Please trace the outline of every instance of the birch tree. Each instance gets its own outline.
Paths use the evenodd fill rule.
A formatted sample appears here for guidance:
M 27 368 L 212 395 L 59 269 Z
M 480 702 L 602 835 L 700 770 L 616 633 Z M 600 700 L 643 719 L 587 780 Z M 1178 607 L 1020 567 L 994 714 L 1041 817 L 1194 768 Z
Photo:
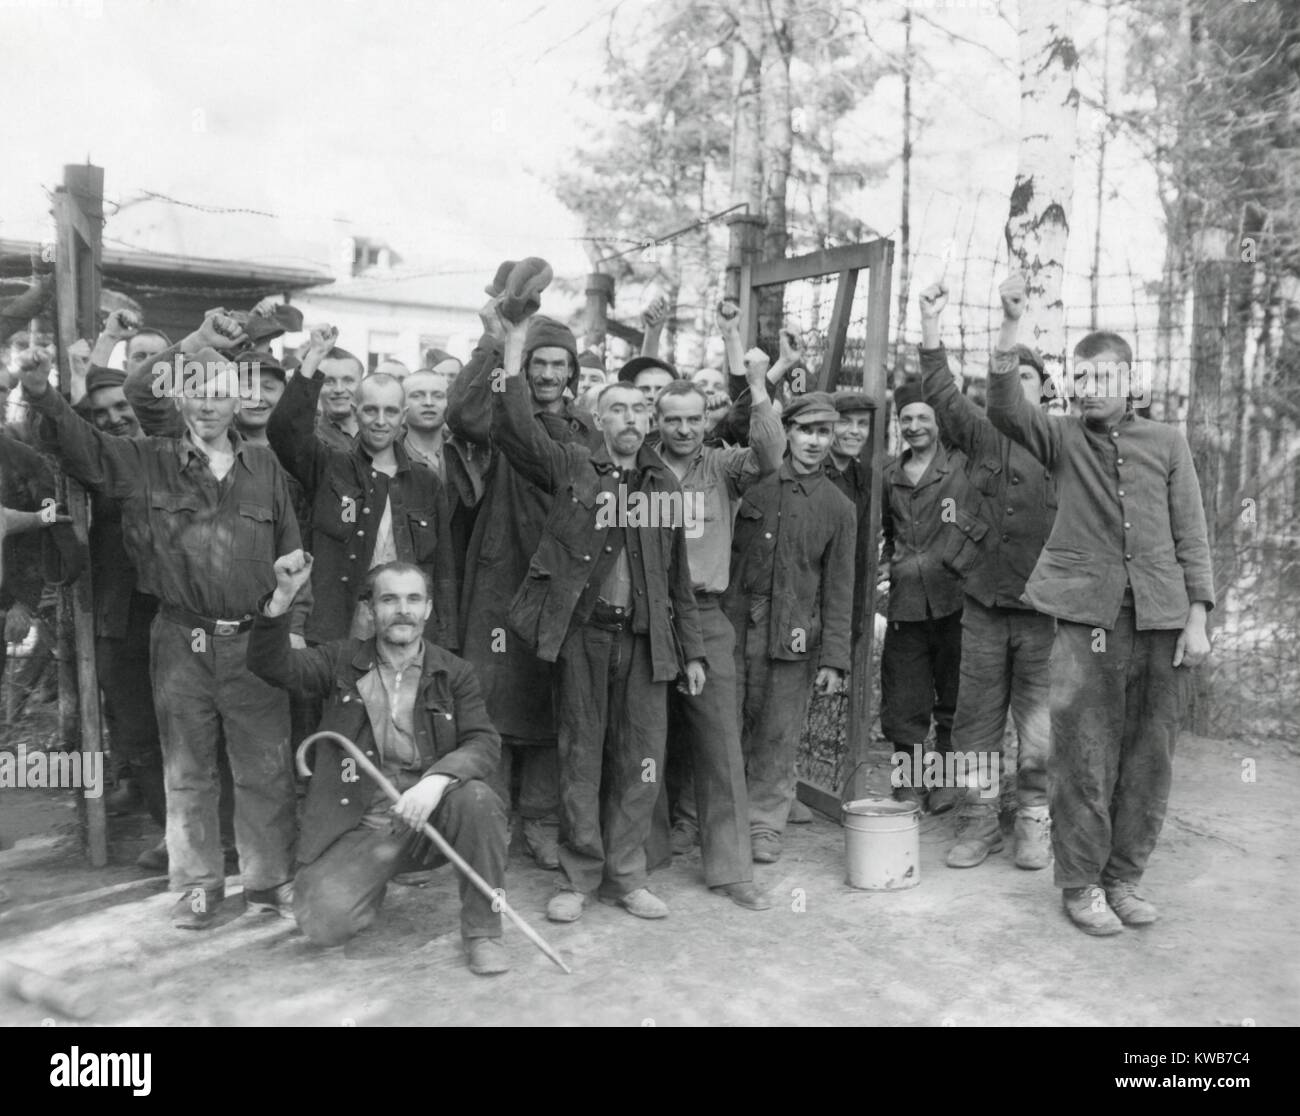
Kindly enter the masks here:
M 1078 59 L 1069 28 L 1069 0 L 1019 0 L 1019 21 L 1021 112 L 1018 167 L 1005 230 L 1010 262 L 1026 274 L 1028 294 L 1025 341 L 1042 351 L 1048 371 L 1055 377 L 1064 373 L 1065 325 L 1062 286 L 1072 203 L 1078 107 L 1076 81 Z

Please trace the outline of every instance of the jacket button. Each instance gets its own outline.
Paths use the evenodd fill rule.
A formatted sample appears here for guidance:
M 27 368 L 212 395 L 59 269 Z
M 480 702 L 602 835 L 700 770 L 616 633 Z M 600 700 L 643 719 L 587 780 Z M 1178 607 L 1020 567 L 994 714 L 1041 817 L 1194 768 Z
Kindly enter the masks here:
M 1014 508 L 1009 506 L 1006 510 L 1006 515 L 1014 515 Z
M 765 532 L 764 537 L 766 539 L 770 539 L 773 537 L 771 532 Z
M 1125 559 L 1128 560 L 1132 560 L 1132 556 L 1130 552 L 1125 554 Z
M 365 513 L 369 513 L 371 509 L 367 506 L 362 508 L 362 512 Z
M 1131 524 L 1130 522 L 1126 522 L 1124 523 L 1124 527 L 1127 531 L 1127 529 L 1131 529 Z
M 350 694 L 344 694 L 341 699 L 343 703 L 348 703 L 351 699 Z
M 1011 537 L 1007 534 L 1002 534 L 1002 542 L 1009 542 Z
M 1119 437 L 1119 433 L 1116 431 L 1112 431 L 1111 433 L 1111 437 L 1116 439 Z
M 375 753 L 372 751 L 367 751 L 366 755 L 369 756 L 373 756 Z
M 345 806 L 349 804 L 349 799 L 345 797 L 340 799 L 340 804 Z
M 344 583 L 347 583 L 349 579 L 347 575 L 340 577 L 340 581 Z
M 428 525 L 428 521 L 424 520 L 420 520 L 420 526 L 425 527 L 429 526 Z
M 606 553 L 612 552 L 612 545 L 607 545 L 604 549 Z
M 1122 497 L 1125 496 L 1125 492 L 1123 489 L 1119 489 L 1118 492 L 1118 496 Z
M 1117 457 L 1117 464 L 1123 464 L 1125 460 L 1121 457 Z
M 1013 475 L 1011 481 L 1012 484 L 1020 484 L 1020 479 L 1017 475 Z
M 365 533 L 363 529 L 358 529 L 356 533 L 358 537 L 364 536 Z

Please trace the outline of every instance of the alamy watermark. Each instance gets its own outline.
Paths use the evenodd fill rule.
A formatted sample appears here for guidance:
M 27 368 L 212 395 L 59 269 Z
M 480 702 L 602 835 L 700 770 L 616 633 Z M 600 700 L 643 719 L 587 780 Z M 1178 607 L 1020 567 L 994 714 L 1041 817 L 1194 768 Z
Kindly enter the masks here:
M 204 361 L 186 358 L 177 353 L 170 364 L 161 361 L 154 364 L 151 388 L 154 398 L 231 398 L 254 402 L 261 401 L 261 361 Z
M 601 528 L 638 527 L 682 527 L 687 538 L 699 538 L 703 535 L 705 495 L 702 491 L 657 491 L 653 492 L 629 491 L 626 484 L 619 484 L 617 491 L 602 491 L 597 496 L 596 527 Z
M 1074 362 L 1073 368 L 1059 377 L 1049 377 L 1043 384 L 1043 394 L 1045 398 L 1081 399 L 1086 397 L 1132 399 L 1137 407 L 1150 406 L 1152 396 L 1153 372 L 1151 362 L 1095 361 L 1078 360 Z
M 978 788 L 981 799 L 996 800 L 1000 794 L 1001 756 L 999 752 L 932 751 L 922 754 L 923 745 L 914 745 L 912 752 L 896 751 L 891 758 L 890 784 L 895 788 L 912 788 L 928 790 L 947 787 L 965 788 Z
M 0 789 L 57 788 L 84 790 L 86 798 L 99 798 L 103 792 L 103 778 L 104 756 L 103 752 L 47 752 L 38 749 L 30 751 L 20 742 L 16 752 L 0 752 Z

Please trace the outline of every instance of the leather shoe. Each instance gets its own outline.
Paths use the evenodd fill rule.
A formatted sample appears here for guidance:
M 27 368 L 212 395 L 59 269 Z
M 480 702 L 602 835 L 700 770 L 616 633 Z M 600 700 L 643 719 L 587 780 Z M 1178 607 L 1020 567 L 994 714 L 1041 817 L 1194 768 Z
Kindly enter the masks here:
M 115 790 L 105 798 L 105 808 L 107 816 L 114 817 L 124 816 L 135 813 L 143 807 L 144 803 L 142 795 L 137 784 L 131 778 L 123 778 L 119 782 Z
M 634 916 L 645 919 L 661 919 L 668 916 L 669 910 L 666 904 L 646 888 L 640 888 L 615 899 L 601 899 L 604 902 L 621 906 Z
M 275 887 L 267 889 L 245 889 L 246 908 L 251 913 L 269 913 L 288 918 L 292 916 L 293 900 L 293 881 L 287 881 Z
M 671 831 L 670 840 L 672 851 L 675 855 L 688 855 L 696 846 L 699 842 L 699 831 L 695 823 L 683 818 L 674 823 Z
M 180 929 L 201 930 L 210 928 L 215 920 L 217 912 L 224 898 L 224 888 L 210 890 L 200 887 L 188 889 L 173 906 L 171 914 L 173 926 Z
M 148 871 L 159 873 L 167 873 L 169 865 L 169 859 L 165 840 L 140 854 L 136 861 L 137 866 Z
M 782 853 L 782 844 L 779 836 L 771 833 L 758 833 L 751 836 L 752 859 L 759 863 L 774 863 L 778 861 Z
M 555 870 L 559 868 L 558 845 L 558 823 L 549 819 L 523 819 L 523 835 L 525 843 L 538 866 L 547 870 Z
M 725 895 L 738 905 L 747 909 L 756 911 L 770 909 L 772 904 L 766 893 L 762 891 L 752 882 L 739 882 L 730 884 L 714 886 L 710 890 L 715 893 Z
M 468 940 L 466 944 L 469 970 L 477 975 L 494 975 L 509 971 L 510 965 L 505 948 L 498 938 L 477 937 Z
M 558 891 L 547 904 L 546 915 L 549 921 L 565 923 L 577 921 L 582 915 L 585 897 L 582 893 L 571 891 Z
M 1067 914 L 1073 923 L 1086 933 L 1096 936 L 1108 936 L 1122 932 L 1123 924 L 1107 904 L 1106 894 L 1101 887 L 1094 885 L 1089 887 L 1069 888 L 1063 890 L 1063 903 Z
M 951 810 L 963 800 L 965 793 L 964 788 L 943 786 L 931 789 L 927 799 L 927 807 L 929 812 L 934 815 L 941 814 Z
M 1106 898 L 1109 906 L 1126 926 L 1143 926 L 1157 922 L 1158 914 L 1156 906 L 1137 893 L 1137 884 L 1126 881 L 1116 881 L 1105 884 Z

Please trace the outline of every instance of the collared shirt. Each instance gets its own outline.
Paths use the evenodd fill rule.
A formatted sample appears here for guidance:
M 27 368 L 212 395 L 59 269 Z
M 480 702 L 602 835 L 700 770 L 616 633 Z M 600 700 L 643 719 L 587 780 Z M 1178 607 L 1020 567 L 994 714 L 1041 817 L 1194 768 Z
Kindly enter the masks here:
M 776 470 L 780 464 L 785 445 L 784 434 L 774 408 L 769 404 L 751 410 L 749 447 L 726 447 L 703 445 L 680 478 L 686 512 L 686 542 L 693 587 L 696 593 L 722 593 L 728 588 L 735 509 L 740 497 L 756 480 Z
M 380 766 L 386 776 L 401 790 L 409 789 L 421 778 L 422 758 L 415 739 L 414 712 L 422 678 L 425 653 L 423 640 L 415 657 L 399 669 L 377 652 L 375 666 L 357 680 L 357 688 L 365 705 L 370 726 L 379 752 Z M 391 816 L 389 810 L 391 803 L 383 791 L 378 789 L 364 820 L 366 824 L 386 827 Z
M 82 420 L 59 394 L 51 389 L 30 404 L 55 422 L 62 462 L 69 473 L 89 488 L 123 501 L 122 516 L 125 544 L 138 572 L 139 589 L 167 604 L 213 619 L 238 619 L 253 614 L 259 599 L 275 588 L 274 560 L 302 545 L 287 483 L 271 450 L 247 444 L 232 430 L 235 464 L 220 482 L 208 467 L 206 455 L 190 438 L 122 438 L 104 434 Z
M 576 616 L 588 618 L 599 600 L 630 610 L 632 631 L 646 634 L 649 630 L 646 600 L 646 579 L 639 531 L 617 523 L 604 536 L 604 546 L 580 597 Z M 619 469 L 602 446 L 592 458 L 592 463 L 600 477 L 601 490 L 615 497 L 614 514 L 618 513 L 619 486 L 625 486 L 628 494 L 646 491 L 645 484 L 649 478 L 644 468 Z
M 1111 629 L 1117 621 L 1127 586 L 1131 586 L 1138 630 L 1182 629 L 1186 624 L 1191 602 L 1201 601 L 1212 607 L 1215 601 L 1208 538 L 1199 484 L 1187 440 L 1175 427 L 1128 413 L 1105 429 L 1076 416 L 1050 417 L 1028 403 L 1019 388 L 1015 352 L 996 352 L 989 380 L 989 416 L 996 427 L 1026 447 L 1054 473 L 1061 504 L 1047 542 L 1026 585 L 1025 598 L 1034 608 L 1063 620 Z
M 882 525 L 884 540 L 881 560 L 888 564 L 890 580 L 888 620 L 916 621 L 947 616 L 961 610 L 963 603 L 962 580 L 952 563 L 967 542 L 966 530 L 974 518 L 967 509 L 970 502 L 964 455 L 939 443 L 924 473 L 914 483 L 902 467 L 912 454 L 909 448 L 886 466 L 882 478 Z
M 349 434 L 337 423 L 322 412 L 317 415 L 315 426 L 315 434 L 321 442 L 331 448 L 344 451 L 350 451 L 357 442 L 356 436 Z

